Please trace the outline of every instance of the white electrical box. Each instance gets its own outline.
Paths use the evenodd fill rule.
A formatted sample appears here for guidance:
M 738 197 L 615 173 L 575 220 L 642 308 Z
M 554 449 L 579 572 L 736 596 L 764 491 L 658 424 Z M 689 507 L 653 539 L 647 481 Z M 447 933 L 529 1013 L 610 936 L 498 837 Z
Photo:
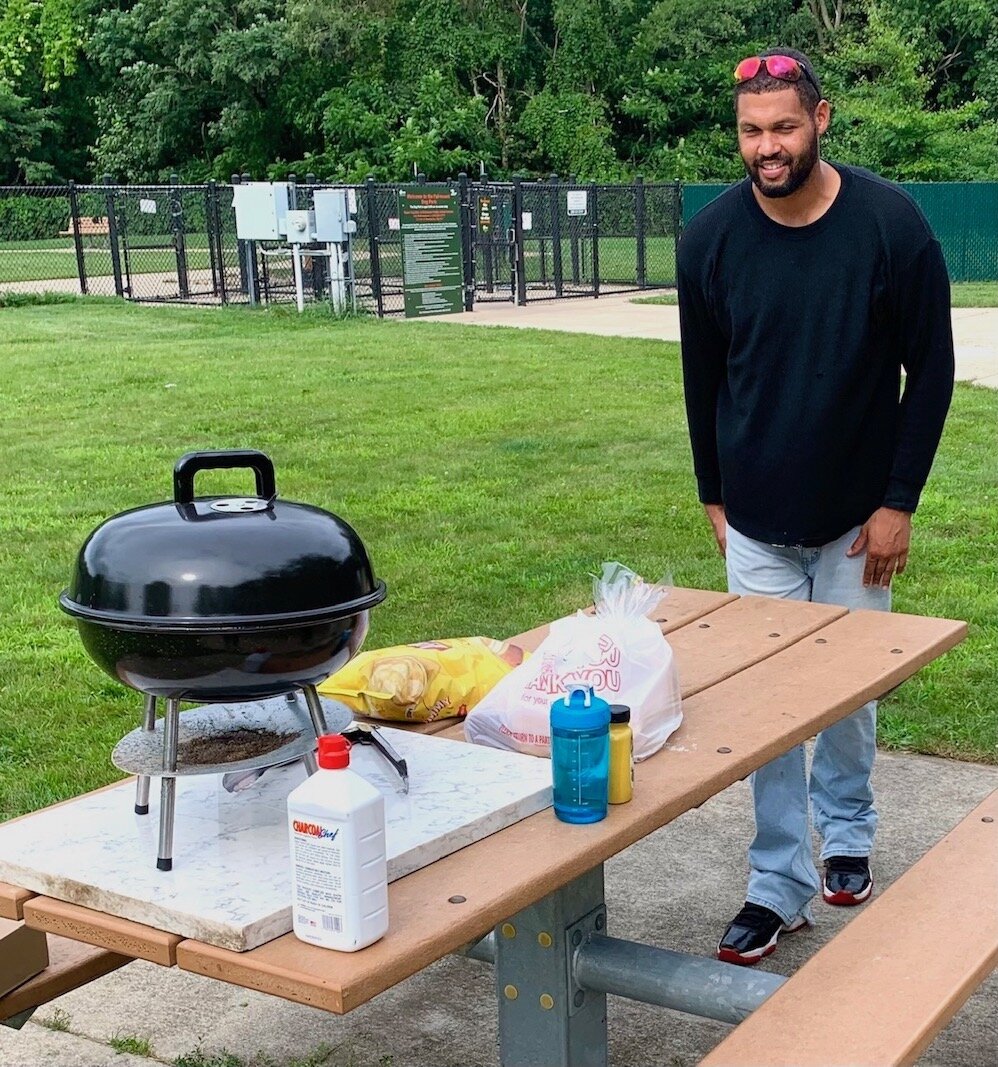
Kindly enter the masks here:
M 288 183 L 253 182 L 233 186 L 233 206 L 235 210 L 237 237 L 241 240 L 282 240 L 286 233 L 286 218 L 288 214 L 289 194 Z
M 344 243 L 347 239 L 347 235 L 356 232 L 356 223 L 350 219 L 348 195 L 346 189 L 316 189 L 313 194 L 314 214 L 314 240 L 325 243 Z

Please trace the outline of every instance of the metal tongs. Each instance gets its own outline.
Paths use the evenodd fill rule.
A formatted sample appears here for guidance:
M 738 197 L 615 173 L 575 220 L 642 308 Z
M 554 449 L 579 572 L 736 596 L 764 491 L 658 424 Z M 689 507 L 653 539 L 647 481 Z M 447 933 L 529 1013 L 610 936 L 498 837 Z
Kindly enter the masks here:
M 403 793 L 408 794 L 409 790 L 409 779 L 406 761 L 388 741 L 384 736 L 380 728 L 375 724 L 355 721 L 352 726 L 341 731 L 342 736 L 352 744 L 371 744 L 393 768 L 401 780 Z

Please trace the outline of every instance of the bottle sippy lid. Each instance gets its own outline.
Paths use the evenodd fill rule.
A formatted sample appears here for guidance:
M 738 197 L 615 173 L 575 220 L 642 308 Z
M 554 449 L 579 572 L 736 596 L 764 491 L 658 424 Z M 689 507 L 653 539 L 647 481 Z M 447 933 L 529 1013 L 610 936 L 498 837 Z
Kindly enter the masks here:
M 348 768 L 350 761 L 349 751 L 351 746 L 349 741 L 340 734 L 328 734 L 318 737 L 318 751 L 317 762 L 320 769 L 339 769 Z
M 604 700 L 596 695 L 591 687 L 574 686 L 566 696 L 554 702 L 551 707 L 551 728 L 570 729 L 593 729 L 607 726 L 610 720 L 610 705 Z

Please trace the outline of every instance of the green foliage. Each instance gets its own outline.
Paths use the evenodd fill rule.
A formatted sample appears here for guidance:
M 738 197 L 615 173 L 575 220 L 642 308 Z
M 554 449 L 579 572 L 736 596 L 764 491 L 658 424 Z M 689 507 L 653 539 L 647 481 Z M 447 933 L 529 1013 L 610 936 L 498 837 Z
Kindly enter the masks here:
M 582 180 L 613 180 L 641 173 L 649 180 L 732 180 L 742 173 L 733 135 L 731 70 L 740 57 L 780 43 L 811 53 L 835 112 L 825 154 L 897 178 L 983 179 L 995 176 L 998 135 L 998 4 L 993 0 L 855 0 L 840 5 L 801 0 L 326 0 L 0 0 L 0 163 L 8 181 L 89 180 L 108 171 L 119 181 L 162 181 L 173 171 L 194 182 L 247 171 L 257 178 L 310 171 L 325 179 L 402 181 L 418 170 L 434 179 L 484 167 L 493 175 L 574 173 Z
M 59 191 L 55 196 L 45 197 L 34 195 L 0 195 L 0 233 L 5 241 L 24 241 L 56 238 L 62 230 L 67 228 L 71 214 L 68 196 Z
M 577 175 L 584 179 L 608 182 L 621 180 L 624 169 L 617 159 L 612 142 L 612 131 L 605 102 L 598 97 L 571 91 L 555 93 L 545 89 L 533 97 L 526 106 L 516 129 L 522 144 L 523 159 L 531 171 L 543 173 L 555 172 L 562 176 Z

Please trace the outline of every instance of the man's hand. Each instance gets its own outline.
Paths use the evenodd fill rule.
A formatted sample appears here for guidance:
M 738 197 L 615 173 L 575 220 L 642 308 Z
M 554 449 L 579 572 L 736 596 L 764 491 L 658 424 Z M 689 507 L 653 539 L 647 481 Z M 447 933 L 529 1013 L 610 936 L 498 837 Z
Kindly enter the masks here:
M 861 528 L 859 535 L 847 552 L 847 556 L 855 556 L 866 550 L 867 555 L 862 585 L 889 588 L 894 575 L 903 573 L 907 564 L 911 533 L 911 513 L 881 506 Z
M 716 541 L 722 557 L 726 555 L 726 523 L 724 507 L 720 504 L 704 504 L 704 509 L 712 525 Z

